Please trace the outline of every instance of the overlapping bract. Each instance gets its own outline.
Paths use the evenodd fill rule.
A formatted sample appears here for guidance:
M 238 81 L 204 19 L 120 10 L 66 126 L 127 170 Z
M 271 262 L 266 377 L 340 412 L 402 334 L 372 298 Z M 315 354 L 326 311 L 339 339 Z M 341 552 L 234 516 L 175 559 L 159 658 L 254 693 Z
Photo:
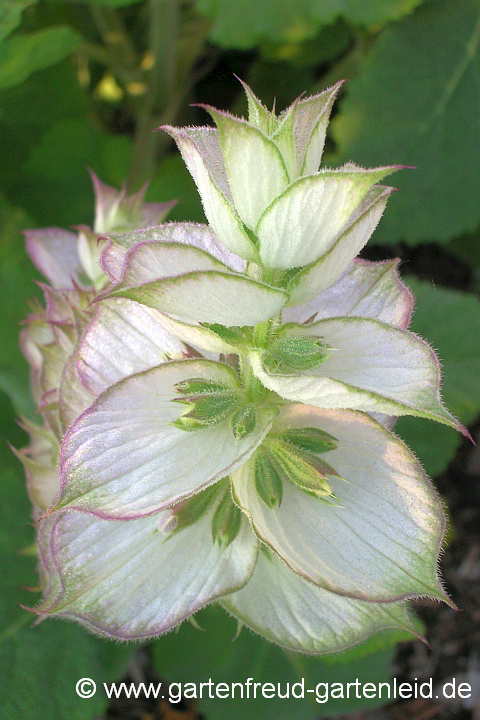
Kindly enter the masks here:
M 423 595 L 446 599 L 437 574 L 437 558 L 444 531 L 443 509 L 414 455 L 390 432 L 391 416 L 410 414 L 458 425 L 441 403 L 439 365 L 429 345 L 408 331 L 413 299 L 397 274 L 398 261 L 371 263 L 355 259 L 378 223 L 392 189 L 375 184 L 395 168 L 319 170 L 327 123 L 338 85 L 317 96 L 299 100 L 278 117 L 263 107 L 247 86 L 249 122 L 209 108 L 218 128 L 166 128 L 176 141 L 201 194 L 209 226 L 173 223 L 141 228 L 156 219 L 135 200 L 136 228 L 112 220 L 121 204 L 115 192 L 97 181 L 95 252 L 63 231 L 34 231 L 28 235 L 28 251 L 53 287 L 44 287 L 48 306 L 29 317 L 21 341 L 32 371 L 32 389 L 45 426 L 26 424 L 32 442 L 21 452 L 38 526 L 38 549 L 44 596 L 35 612 L 69 617 L 108 637 L 139 638 L 160 635 L 215 599 L 238 619 L 271 640 L 291 649 L 314 653 L 339 651 L 383 629 L 398 628 L 415 632 L 403 600 Z

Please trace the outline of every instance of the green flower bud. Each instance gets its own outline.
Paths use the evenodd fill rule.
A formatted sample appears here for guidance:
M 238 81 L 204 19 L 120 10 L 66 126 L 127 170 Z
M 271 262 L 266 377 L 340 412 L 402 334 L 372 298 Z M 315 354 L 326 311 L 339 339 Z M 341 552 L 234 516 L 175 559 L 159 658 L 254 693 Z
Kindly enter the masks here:
M 287 478 L 302 490 L 320 498 L 333 497 L 333 493 L 330 485 L 327 480 L 327 476 L 340 477 L 333 467 L 312 453 L 293 448 L 279 440 L 271 439 L 267 443 L 282 473 Z
M 288 444 L 293 445 L 301 450 L 317 454 L 327 452 L 337 447 L 338 441 L 331 435 L 317 428 L 292 428 L 280 434 L 279 437 Z
M 242 516 L 241 510 L 234 504 L 231 494 L 230 485 L 225 489 L 223 496 L 218 505 L 212 520 L 212 532 L 213 542 L 216 543 L 223 549 L 227 548 L 230 543 L 234 540 L 240 531 Z
M 211 486 L 178 504 L 173 509 L 173 517 L 176 521 L 172 529 L 172 534 L 192 525 L 203 516 L 211 505 L 220 490 L 220 483 L 216 483 Z
M 262 500 L 266 503 L 269 508 L 280 507 L 283 496 L 283 481 L 281 473 L 275 463 L 273 459 L 265 448 L 261 447 L 256 452 L 253 459 L 254 463 L 254 479 L 256 491 Z
M 174 399 L 173 402 L 181 403 L 189 407 L 188 411 L 174 422 L 174 426 L 186 431 L 196 431 L 222 422 L 232 412 L 240 400 L 237 392 L 219 382 L 210 381 L 200 378 L 193 378 L 176 384 L 174 389 L 183 397 Z
M 252 433 L 256 426 L 256 415 L 255 406 L 250 403 L 236 412 L 231 418 L 230 423 L 234 437 L 240 440 Z
M 326 359 L 328 347 L 321 338 L 307 337 L 285 337 L 277 340 L 270 346 L 265 356 L 264 363 L 267 370 L 272 373 L 284 370 L 306 370 L 317 367 Z

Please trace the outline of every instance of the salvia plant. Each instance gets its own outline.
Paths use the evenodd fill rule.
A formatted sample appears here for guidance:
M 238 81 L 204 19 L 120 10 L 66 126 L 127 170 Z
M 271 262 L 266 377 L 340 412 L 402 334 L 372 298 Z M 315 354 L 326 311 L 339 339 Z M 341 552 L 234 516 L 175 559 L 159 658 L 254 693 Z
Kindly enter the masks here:
M 113 638 L 138 639 L 163 634 L 214 600 L 252 630 L 289 649 L 324 654 L 349 647 L 378 631 L 395 628 L 417 632 L 404 601 L 424 595 L 450 603 L 438 578 L 437 563 L 444 532 L 444 513 L 434 490 L 411 451 L 390 431 L 396 416 L 416 415 L 462 429 L 440 401 L 440 366 L 430 346 L 409 330 L 413 298 L 398 276 L 398 261 L 371 262 L 355 259 L 376 228 L 393 188 L 379 184 L 399 166 L 366 169 L 350 163 L 337 169 L 319 169 L 327 125 L 340 83 L 318 95 L 299 99 L 278 116 L 264 107 L 247 86 L 248 122 L 205 105 L 217 127 L 162 128 L 173 137 L 200 192 L 208 224 L 161 223 L 171 204 L 144 204 L 144 190 L 130 197 L 93 179 L 96 196 L 95 227 L 66 231 L 55 228 L 27 232 L 29 256 L 50 283 L 43 286 L 47 307 L 33 307 L 20 336 L 31 371 L 32 392 L 44 424 L 23 421 L 31 443 L 18 454 L 24 464 L 37 527 L 37 551 L 43 598 L 34 613 L 72 618 L 96 633 Z

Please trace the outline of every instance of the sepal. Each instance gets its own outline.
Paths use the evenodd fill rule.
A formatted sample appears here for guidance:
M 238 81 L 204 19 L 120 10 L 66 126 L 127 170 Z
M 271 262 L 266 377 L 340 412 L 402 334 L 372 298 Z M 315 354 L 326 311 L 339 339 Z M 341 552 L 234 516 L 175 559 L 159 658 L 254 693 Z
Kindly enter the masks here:
M 276 411 L 266 407 L 257 413 L 256 429 L 242 440 L 235 438 L 227 420 L 193 433 L 183 431 L 173 425 L 183 412 L 183 407 L 173 400 L 178 397 L 175 387 L 178 383 L 197 377 L 225 385 L 235 392 L 240 392 L 240 384 L 234 371 L 226 365 L 206 360 L 184 360 L 170 362 L 126 378 L 104 392 L 88 410 L 78 418 L 65 436 L 61 447 L 60 466 L 62 477 L 62 494 L 51 511 L 64 507 L 75 508 L 107 518 L 127 519 L 145 516 L 174 505 L 214 483 L 240 465 L 253 453 L 271 427 Z

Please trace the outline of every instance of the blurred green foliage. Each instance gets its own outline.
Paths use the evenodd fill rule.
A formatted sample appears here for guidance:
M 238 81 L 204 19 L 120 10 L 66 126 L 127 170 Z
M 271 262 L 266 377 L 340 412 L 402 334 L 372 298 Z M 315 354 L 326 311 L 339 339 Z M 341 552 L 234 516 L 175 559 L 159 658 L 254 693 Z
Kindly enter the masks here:
M 70 55 L 81 44 L 81 36 L 71 28 L 58 26 L 32 33 L 20 34 L 5 40 L 0 46 L 0 89 L 5 89 L 23 82 L 35 71 L 54 65 Z
M 480 18 L 478 0 L 457 0 L 452 2 L 426 3 L 412 16 L 385 29 L 368 55 L 358 77 L 352 81 L 333 127 L 339 160 L 355 159 L 358 163 L 381 164 L 397 163 L 416 166 L 415 172 L 402 172 L 395 181 L 400 191 L 394 198 L 376 237 L 377 242 L 395 242 L 400 238 L 413 245 L 431 239 L 442 243 L 462 233 L 475 231 L 480 222 L 480 190 L 474 179 L 480 175 L 480 153 L 478 77 L 480 70 Z
M 423 0 L 372 0 L 368 2 L 359 2 L 355 0 L 298 0 L 294 3 L 289 0 L 277 0 L 273 2 L 258 2 L 258 0 L 238 0 L 234 2 L 227 0 L 199 0 L 197 9 L 212 20 L 211 39 L 223 47 L 244 49 L 255 47 L 258 43 L 267 40 L 277 43 L 282 42 L 298 43 L 313 36 L 322 26 L 331 25 L 339 16 L 356 26 L 366 26 L 400 18 L 414 9 Z
M 38 0 L 5 0 L 0 7 L 0 41 L 9 35 L 20 23 L 23 9 L 30 5 L 34 4 Z
M 479 301 L 480 238 L 479 129 L 480 105 L 480 7 L 477 0 L 245 0 L 1 0 L 0 13 L 0 300 L 3 313 L 0 338 L 1 484 L 0 550 L 6 563 L 1 593 L 0 670 L 2 718 L 90 719 L 105 710 L 105 696 L 87 701 L 76 698 L 74 684 L 83 675 L 101 682 L 120 676 L 135 647 L 105 643 L 73 625 L 50 620 L 31 628 L 31 616 L 19 608 L 21 603 L 34 604 L 36 596 L 21 588 L 37 585 L 33 556 L 18 553 L 34 540 L 21 466 L 5 445 L 6 438 L 19 447 L 26 439 L 14 421 L 15 413 L 32 414 L 27 368 L 18 346 L 19 324 L 38 290 L 32 281 L 39 278 L 24 251 L 22 232 L 27 227 L 92 223 L 93 195 L 86 167 L 92 168 L 106 183 L 133 188 L 150 179 L 149 200 L 181 199 L 169 218 L 203 222 L 203 210 L 192 179 L 165 134 L 152 132 L 159 124 L 202 124 L 207 117 L 188 103 L 206 101 L 232 111 L 247 112 L 234 72 L 247 80 L 266 103 L 281 109 L 302 92 L 314 93 L 341 78 L 350 78 L 336 107 L 325 159 L 334 166 L 348 159 L 367 165 L 398 163 L 417 166 L 394 177 L 399 187 L 374 238 L 376 258 L 393 253 L 409 259 L 407 280 L 418 300 L 412 328 L 430 341 L 443 361 L 445 401 L 464 424 L 472 424 L 480 412 Z M 291 655 L 244 630 L 234 643 L 235 623 L 216 607 L 199 615 L 206 634 L 188 624 L 154 644 L 154 662 L 160 675 L 172 681 L 237 680 L 253 675 L 255 679 L 276 682 L 306 677 L 311 682 L 354 679 L 387 680 L 396 636 L 387 635 L 342 655 L 320 659 Z M 204 700 L 197 705 L 207 718 L 287 717 L 305 720 L 364 707 L 358 704 L 319 705 L 312 701 L 243 703 Z M 462 436 L 428 421 L 402 417 L 396 427 L 433 476 L 448 468 Z M 435 243 L 440 259 L 430 280 L 415 278 L 416 260 L 426 242 Z M 463 279 L 450 289 L 448 267 L 452 256 L 464 267 Z
M 39 583 L 35 571 L 35 561 L 30 550 L 34 535 L 30 517 L 31 509 L 24 487 L 22 467 L 6 446 L 4 439 L 0 448 L 0 460 L 2 467 L 2 481 L 0 487 L 0 552 L 2 559 L 2 592 L 0 598 L 0 715 L 3 720 L 42 720 L 46 718 L 81 720 L 94 717 L 105 710 L 107 703 L 106 695 L 102 691 L 90 700 L 79 699 L 75 691 L 75 684 L 82 677 L 92 678 L 99 685 L 114 679 L 124 672 L 129 659 L 135 650 L 134 646 L 109 643 L 85 632 L 80 626 L 60 621 L 46 622 L 33 627 L 34 616 L 20 607 L 20 603 L 30 606 L 34 605 L 37 594 L 30 591 Z M 2 418 L 12 414 L 8 406 L 8 398 L 0 392 L 0 407 Z
M 375 701 L 352 697 L 338 698 L 333 702 L 317 702 L 314 690 L 317 683 L 354 682 L 358 678 L 360 682 L 389 683 L 391 678 L 390 667 L 396 642 L 405 638 L 401 631 L 380 634 L 361 645 L 339 654 L 322 657 L 309 656 L 288 651 L 266 642 L 246 628 L 238 629 L 236 620 L 226 614 L 220 607 L 210 606 L 196 615 L 200 630 L 185 622 L 177 634 L 170 634 L 157 640 L 153 647 L 154 663 L 160 674 L 167 674 L 171 682 L 208 682 L 209 678 L 230 684 L 234 682 L 245 683 L 249 677 L 260 683 L 279 683 L 281 694 L 287 693 L 287 684 L 304 683 L 304 698 L 288 697 L 276 702 L 271 698 L 258 696 L 247 701 L 238 694 L 233 698 L 202 697 L 197 700 L 197 707 L 211 720 L 223 720 L 227 716 L 244 720 L 292 720 L 304 720 L 347 713 L 354 710 L 385 704 L 380 698 Z M 321 686 L 318 691 L 320 699 L 326 688 Z M 297 695 L 301 690 L 301 686 L 296 689 Z

